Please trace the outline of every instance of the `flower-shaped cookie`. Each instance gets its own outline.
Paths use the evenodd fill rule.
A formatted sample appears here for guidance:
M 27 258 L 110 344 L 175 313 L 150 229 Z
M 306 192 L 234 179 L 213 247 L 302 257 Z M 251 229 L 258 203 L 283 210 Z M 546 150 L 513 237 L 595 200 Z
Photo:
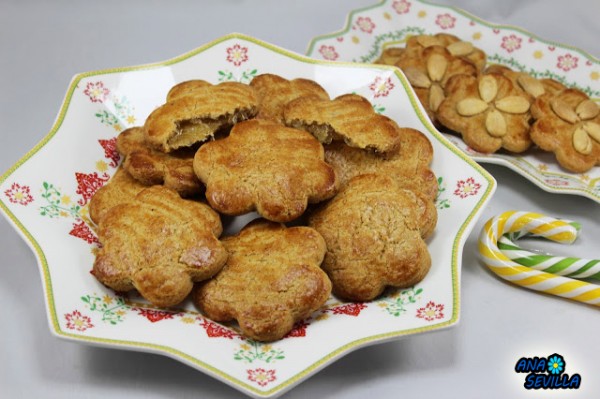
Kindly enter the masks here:
M 531 96 L 531 101 L 543 94 L 547 92 L 552 94 L 567 89 L 564 85 L 556 80 L 548 78 L 542 79 L 536 79 L 527 73 L 513 70 L 508 67 L 500 65 L 491 65 L 485 69 L 485 74 L 493 73 L 500 74 L 510 79 L 516 87 L 518 87 Z
M 429 166 L 433 159 L 433 148 L 430 142 L 424 134 L 417 130 L 409 128 L 401 128 L 401 146 L 398 152 L 385 156 L 351 147 L 342 142 L 335 142 L 325 147 L 325 161 L 333 166 L 343 188 L 353 177 L 367 173 L 375 173 L 387 175 L 393 178 L 401 187 L 421 192 L 433 200 L 438 192 L 437 178 Z
M 218 322 L 237 321 L 243 334 L 251 339 L 261 341 L 273 341 L 284 337 L 293 327 L 295 323 L 306 318 L 325 303 L 331 292 L 331 283 L 320 266 L 326 251 L 325 242 L 319 233 L 313 229 L 303 226 L 287 228 L 284 225 L 257 219 L 241 230 L 237 235 L 223 238 L 222 242 L 230 255 L 222 271 L 209 281 L 200 284 L 194 289 L 193 300 L 206 316 Z
M 310 215 L 309 226 L 314 227 L 323 237 L 327 245 L 327 252 L 322 267 L 331 279 L 334 294 L 344 299 L 359 301 L 367 301 L 376 298 L 387 286 L 398 287 L 409 287 L 421 281 L 429 271 L 431 260 L 424 238 L 431 233 L 437 221 L 437 212 L 434 203 L 422 194 L 400 188 L 390 176 L 377 174 L 363 174 L 354 178 L 331 200 Z
M 303 96 L 312 95 L 324 100 L 329 100 L 329 95 L 319 84 L 312 80 L 300 78 L 289 80 L 273 74 L 264 74 L 256 76 L 250 83 L 250 86 L 255 90 L 260 102 L 260 109 L 257 118 L 262 119 L 268 119 L 279 123 L 284 124 L 283 110 L 286 104 L 295 99 Z
M 402 69 L 431 120 L 437 122 L 436 114 L 441 103 L 445 97 L 445 88 L 446 84 L 451 77 L 458 74 L 475 75 L 476 71 L 475 67 L 469 62 L 457 57 L 452 56 L 448 50 L 440 46 L 429 46 L 411 56 L 409 52 L 405 52 L 395 64 Z
M 406 50 L 409 52 L 419 51 L 434 46 L 440 46 L 446 48 L 451 55 L 465 59 L 475 65 L 478 71 L 482 71 L 485 66 L 487 61 L 487 57 L 484 51 L 476 47 L 470 42 L 464 41 L 453 35 L 445 33 L 439 33 L 432 35 L 421 35 L 411 36 L 406 43 Z
M 531 138 L 543 150 L 554 152 L 559 163 L 564 168 L 573 172 L 580 173 L 587 171 L 596 165 L 600 164 L 600 107 L 584 93 L 574 89 L 568 89 L 555 94 L 545 94 L 538 97 L 532 107 L 532 114 L 536 121 L 531 128 Z
M 308 203 L 316 203 L 332 197 L 337 192 L 337 180 L 333 168 L 324 161 L 324 148 L 310 133 L 284 126 L 275 122 L 255 119 L 236 124 L 227 138 L 210 142 L 202 145 L 195 155 L 194 168 L 197 175 L 206 186 L 206 197 L 211 206 L 219 212 L 229 215 L 239 215 L 255 210 L 266 219 L 279 222 L 286 222 L 298 218 L 306 209 Z
M 227 252 L 218 239 L 222 231 L 219 215 L 204 203 L 183 199 L 174 191 L 159 185 L 144 189 L 130 202 L 114 206 L 100 219 L 97 231 L 101 246 L 94 263 L 92 273 L 100 282 L 117 291 L 126 291 L 137 289 L 141 295 L 156 306 L 167 307 L 176 305 L 185 299 L 193 287 L 193 283 L 208 279 L 221 270 L 227 258 Z
M 439 107 L 437 115 L 439 121 L 448 128 L 461 134 L 465 143 L 475 150 L 484 153 L 492 153 L 502 148 L 515 153 L 523 152 L 530 147 L 531 141 L 529 137 L 530 103 L 529 95 L 514 86 L 510 79 L 498 74 L 487 74 L 476 77 L 464 75 L 457 75 L 450 79 L 446 87 L 446 98 Z
M 161 184 L 176 191 L 182 196 L 186 197 L 201 193 L 203 187 L 193 170 L 193 159 L 195 151 L 186 147 L 169 153 L 165 153 L 154 149 L 146 143 L 143 128 L 133 127 L 122 132 L 117 138 L 117 149 L 124 158 L 123 166 L 131 176 L 141 183 L 147 186 Z
M 226 82 L 215 85 L 207 85 L 202 81 L 196 81 L 189 84 L 182 84 L 169 94 L 167 102 L 153 111 L 146 120 L 144 127 L 146 141 L 153 147 L 164 152 L 170 152 L 178 148 L 187 147 L 203 142 L 213 137 L 218 130 L 228 128 L 238 122 L 254 117 L 258 111 L 258 99 L 250 86 L 236 82 Z
M 344 94 L 332 100 L 326 100 L 313 96 L 301 97 L 287 104 L 284 110 L 284 117 L 286 125 L 312 133 L 321 143 L 328 144 L 334 141 L 342 140 L 350 146 L 382 153 L 390 153 L 398 150 L 400 142 L 400 133 L 396 125 L 388 118 L 375 112 L 370 102 L 364 97 L 354 94 Z

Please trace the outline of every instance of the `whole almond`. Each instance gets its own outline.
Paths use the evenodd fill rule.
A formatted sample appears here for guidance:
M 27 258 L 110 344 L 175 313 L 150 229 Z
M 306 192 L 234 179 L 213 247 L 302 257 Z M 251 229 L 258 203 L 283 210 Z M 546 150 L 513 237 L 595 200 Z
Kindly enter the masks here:
M 483 112 L 488 108 L 488 104 L 480 99 L 474 98 L 467 98 L 462 100 L 456 104 L 456 109 L 458 113 L 462 116 L 471 116 L 479 114 Z
M 514 114 L 520 114 L 524 113 L 528 111 L 530 107 L 530 102 L 526 98 L 518 96 L 508 96 L 503 98 L 496 101 L 495 104 L 496 108 L 504 112 Z
M 568 104 L 559 98 L 554 98 L 550 103 L 551 108 L 556 114 L 558 116 L 565 121 L 569 123 L 574 124 L 579 120 L 577 113 L 571 108 L 570 108 Z
M 462 41 L 458 41 L 451 44 L 446 47 L 449 52 L 454 56 L 465 56 L 473 52 L 474 48 L 472 44 L 473 43 Z
M 573 146 L 576 151 L 584 155 L 589 155 L 592 151 L 592 142 L 587 132 L 582 127 L 578 127 L 575 131 L 572 138 L 573 142 Z
M 445 57 L 439 54 L 432 54 L 427 61 L 427 69 L 430 79 L 437 82 L 441 81 L 446 72 L 448 66 L 448 62 Z
M 501 137 L 507 134 L 507 127 L 506 122 L 503 115 L 499 111 L 495 110 L 491 110 L 486 117 L 485 125 L 486 129 L 491 136 L 497 137 Z
M 517 78 L 517 82 L 522 89 L 527 93 L 536 98 L 541 95 L 545 93 L 545 89 L 542 83 L 537 79 L 527 74 L 523 73 Z
M 600 144 L 600 124 L 593 122 L 585 122 L 583 126 L 584 130 L 588 133 L 589 136 L 599 144 Z
M 583 120 L 587 120 L 595 118 L 600 112 L 600 107 L 593 101 L 588 99 L 583 101 L 579 103 L 575 110 L 576 114 Z
M 429 96 L 429 108 L 436 113 L 441 103 L 445 98 L 444 90 L 438 85 L 440 84 L 433 84 L 430 89 Z
M 478 88 L 481 99 L 487 103 L 491 102 L 496 96 L 498 92 L 498 86 L 496 81 L 493 77 L 489 75 L 484 75 L 479 81 Z
M 431 81 L 427 75 L 423 72 L 415 67 L 407 67 L 402 69 L 403 72 L 409 81 L 412 86 L 418 88 L 429 88 L 431 85 Z

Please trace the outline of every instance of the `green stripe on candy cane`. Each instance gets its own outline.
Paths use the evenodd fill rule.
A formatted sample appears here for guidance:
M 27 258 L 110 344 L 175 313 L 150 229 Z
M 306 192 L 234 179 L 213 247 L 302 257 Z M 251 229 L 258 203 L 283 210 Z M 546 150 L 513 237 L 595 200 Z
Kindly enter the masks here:
M 498 241 L 498 249 L 511 260 L 521 265 L 556 275 L 565 276 L 581 279 L 589 279 L 600 280 L 600 260 L 595 260 L 572 257 L 562 257 L 531 252 L 523 249 L 514 243 L 515 241 L 526 236 L 534 236 L 543 237 L 543 236 L 530 233 L 526 231 L 519 231 L 512 233 L 508 233 L 502 236 Z M 581 225 L 576 222 L 569 222 L 575 229 L 577 235 L 581 230 Z

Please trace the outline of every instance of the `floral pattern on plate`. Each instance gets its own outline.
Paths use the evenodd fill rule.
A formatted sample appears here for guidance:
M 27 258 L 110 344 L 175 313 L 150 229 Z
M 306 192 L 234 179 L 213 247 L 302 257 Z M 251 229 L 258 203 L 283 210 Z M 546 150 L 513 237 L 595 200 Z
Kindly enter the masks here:
M 340 31 L 315 37 L 309 44 L 307 55 L 318 59 L 370 63 L 376 60 L 384 48 L 391 46 L 403 46 L 409 36 L 420 34 L 433 34 L 441 32 L 452 34 L 472 43 L 487 53 L 489 63 L 502 64 L 517 70 L 526 72 L 537 78 L 551 78 L 583 91 L 596 101 L 600 101 L 600 61 L 582 50 L 544 40 L 519 28 L 502 26 L 491 24 L 461 10 L 446 6 L 432 4 L 419 0 L 384 0 L 373 6 L 351 11 L 345 28 Z M 537 149 L 532 149 L 523 154 L 515 155 L 500 153 L 487 155 L 472 150 L 457 136 L 446 134 L 447 138 L 468 155 L 478 162 L 498 164 L 510 168 L 546 191 L 584 196 L 600 203 L 600 165 L 580 174 L 567 172 L 559 166 L 553 155 Z M 368 30 L 356 28 L 365 25 L 364 20 L 374 27 Z
M 458 150 L 433 128 L 418 106 L 405 78 L 395 68 L 316 61 L 244 35 L 231 34 L 172 60 L 153 65 L 83 73 L 73 78 L 55 124 L 43 140 L 0 178 L 0 210 L 27 241 L 36 255 L 44 286 L 51 332 L 60 338 L 112 347 L 161 353 L 182 361 L 254 397 L 272 397 L 280 394 L 347 353 L 363 346 L 450 327 L 459 321 L 459 279 L 463 244 L 495 189 L 495 181 L 485 170 Z M 248 82 L 259 73 L 275 73 L 287 78 L 304 77 L 318 80 L 332 97 L 353 91 L 369 99 L 377 111 L 422 131 L 430 138 L 436 154 L 432 166 L 438 177 L 438 193 L 439 227 L 428 243 L 433 262 L 431 271 L 418 286 L 387 293 L 371 303 L 341 303 L 333 297 L 309 318 L 298 323 L 284 339 L 269 344 L 250 341 L 241 336 L 235 324 L 225 325 L 207 319 L 187 301 L 177 309 L 156 309 L 134 294 L 118 295 L 95 280 L 90 273 L 98 243 L 88 212 L 89 199 L 115 172 L 121 161 L 115 146 L 115 136 L 123 129 L 142 123 L 150 112 L 163 102 L 167 91 L 180 80 L 203 79 L 215 84 L 224 81 Z M 226 234 L 237 232 L 249 219 L 241 217 L 228 224 Z M 367 20 L 355 26 L 364 35 L 372 26 Z

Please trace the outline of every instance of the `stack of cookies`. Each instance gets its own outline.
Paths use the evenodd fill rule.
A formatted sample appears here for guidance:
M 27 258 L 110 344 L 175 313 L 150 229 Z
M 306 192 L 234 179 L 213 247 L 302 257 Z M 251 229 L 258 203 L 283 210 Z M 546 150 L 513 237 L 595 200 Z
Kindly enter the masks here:
M 434 201 L 437 191 L 437 179 L 429 167 L 434 155 L 430 141 L 418 130 L 399 127 L 392 119 L 376 113 L 367 99 L 352 93 L 332 99 L 320 85 L 309 79 L 288 80 L 271 73 L 255 77 L 249 85 L 231 82 L 214 85 L 201 80 L 181 82 L 170 90 L 164 103 L 150 114 L 143 125 L 125 130 L 117 137 L 117 149 L 125 160 L 110 181 L 94 195 L 89 207 L 101 244 L 91 273 L 102 283 L 117 291 L 137 290 L 146 300 L 159 307 L 175 307 L 189 296 L 204 315 L 218 322 L 236 321 L 242 333 L 253 340 L 270 341 L 284 337 L 296 323 L 323 306 L 332 293 L 342 300 L 369 301 L 380 295 L 386 287 L 409 287 L 424 279 L 432 263 L 425 240 L 434 230 L 438 217 Z M 221 216 L 235 216 L 256 212 L 259 216 L 235 235 L 224 237 Z
M 569 172 L 582 173 L 600 164 L 600 107 L 584 93 L 576 89 L 569 88 L 554 79 L 537 79 L 524 72 L 515 71 L 505 66 L 486 65 L 486 53 L 453 35 L 440 33 L 433 35 L 418 35 L 409 38 L 403 48 L 387 47 L 376 62 L 399 67 L 404 73 L 414 89 L 428 115 L 437 126 L 461 135 L 466 144 L 478 152 L 489 153 L 504 151 L 511 153 L 523 153 L 534 145 L 545 151 L 554 152 L 558 163 Z

